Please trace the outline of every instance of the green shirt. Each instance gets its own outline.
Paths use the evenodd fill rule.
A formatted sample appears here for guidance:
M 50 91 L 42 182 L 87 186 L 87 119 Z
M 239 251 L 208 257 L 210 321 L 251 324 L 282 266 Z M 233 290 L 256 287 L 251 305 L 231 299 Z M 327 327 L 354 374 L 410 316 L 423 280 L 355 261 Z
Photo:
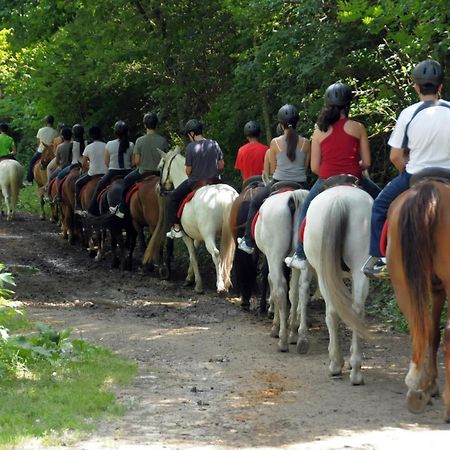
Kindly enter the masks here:
M 8 135 L 4 133 L 0 133 L 0 157 L 9 155 L 15 146 L 13 138 Z
M 139 155 L 140 155 L 139 171 L 140 175 L 147 171 L 156 171 L 161 158 L 158 149 L 166 152 L 168 148 L 168 144 L 166 139 L 158 134 L 154 133 L 150 133 L 140 137 L 136 141 L 133 153 Z

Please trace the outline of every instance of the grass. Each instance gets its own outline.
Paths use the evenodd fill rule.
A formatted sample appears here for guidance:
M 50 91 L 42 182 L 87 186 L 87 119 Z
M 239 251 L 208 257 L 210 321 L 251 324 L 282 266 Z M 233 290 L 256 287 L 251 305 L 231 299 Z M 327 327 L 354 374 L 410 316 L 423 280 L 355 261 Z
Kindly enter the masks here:
M 115 355 L 108 349 L 91 345 L 76 339 L 71 343 L 78 350 L 75 357 L 61 360 L 51 365 L 46 359 L 25 367 L 18 366 L 17 377 L 2 377 L 0 384 L 1 399 L 0 406 L 0 447 L 9 444 L 15 445 L 28 438 L 40 438 L 56 440 L 66 431 L 91 431 L 95 426 L 95 420 L 104 415 L 119 415 L 125 411 L 125 407 L 118 404 L 111 388 L 116 385 L 130 381 L 136 372 L 136 364 Z
M 34 184 L 31 186 L 26 186 L 21 189 L 18 202 L 17 209 L 19 211 L 24 211 L 32 213 L 38 215 L 40 214 L 40 204 L 36 185 Z M 49 208 L 46 204 L 46 213 L 49 214 Z

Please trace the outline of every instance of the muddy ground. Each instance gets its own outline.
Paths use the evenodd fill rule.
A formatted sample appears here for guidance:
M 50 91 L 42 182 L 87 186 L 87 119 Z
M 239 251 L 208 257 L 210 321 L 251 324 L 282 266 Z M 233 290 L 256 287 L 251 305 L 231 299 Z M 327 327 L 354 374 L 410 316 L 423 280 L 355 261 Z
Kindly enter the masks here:
M 220 298 L 213 292 L 212 261 L 204 256 L 200 267 L 205 277 L 206 294 L 198 295 L 181 284 L 186 261 L 176 263 L 175 281 L 161 281 L 154 275 L 140 272 L 124 273 L 109 268 L 109 260 L 97 263 L 79 246 L 71 246 L 59 236 L 56 226 L 23 212 L 12 224 L 0 219 L 0 258 L 16 275 L 18 300 L 24 303 L 33 318 L 50 323 L 57 327 L 71 326 L 75 335 L 108 346 L 138 362 L 140 372 L 133 383 L 116 393 L 128 409 L 122 418 L 100 422 L 92 435 L 79 438 L 69 435 L 62 440 L 61 447 L 77 449 L 136 449 L 151 448 L 184 449 L 188 448 L 219 449 L 250 448 L 321 449 L 360 448 L 370 449 L 447 447 L 450 440 L 450 426 L 442 421 L 442 400 L 438 399 L 421 415 L 415 416 L 406 411 L 404 378 L 408 366 L 409 345 L 408 336 L 395 334 L 371 319 L 370 325 L 377 338 L 364 344 L 364 367 L 365 385 L 356 387 L 349 384 L 347 367 L 341 379 L 328 377 L 327 337 L 323 302 L 319 300 L 311 304 L 311 347 L 308 356 L 295 354 L 295 347 L 288 353 L 277 353 L 277 341 L 269 337 L 270 321 L 253 313 L 242 312 L 234 295 Z M 40 442 L 29 442 L 19 448 L 41 448 Z M 343 329 L 342 337 L 348 349 L 348 333 Z M 439 385 L 443 385 L 442 366 Z

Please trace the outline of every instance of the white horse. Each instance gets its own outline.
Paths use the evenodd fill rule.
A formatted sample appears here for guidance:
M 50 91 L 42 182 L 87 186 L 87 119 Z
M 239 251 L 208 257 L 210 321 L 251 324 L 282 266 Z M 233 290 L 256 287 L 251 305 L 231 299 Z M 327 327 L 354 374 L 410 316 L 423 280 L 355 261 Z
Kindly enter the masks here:
M 344 362 L 338 339 L 338 316 L 353 330 L 352 342 L 350 350 L 350 380 L 355 386 L 364 383 L 361 371 L 361 352 L 359 335 L 368 337 L 369 333 L 364 323 L 364 306 L 370 284 L 361 270 L 368 253 L 370 232 L 370 219 L 373 200 L 367 193 L 360 189 L 349 186 L 337 186 L 320 193 L 311 203 L 307 213 L 304 237 L 304 250 L 310 264 L 316 270 L 320 290 L 326 304 L 326 321 L 329 333 L 329 354 L 330 362 L 329 369 L 332 376 L 340 375 Z M 352 292 L 344 283 L 343 263 L 348 267 L 352 283 Z M 305 284 L 300 288 L 303 294 L 308 291 L 308 273 L 312 268 L 302 269 L 302 279 Z
M 6 208 L 6 212 L 7 220 L 11 220 L 14 219 L 18 200 L 19 192 L 22 185 L 23 174 L 24 170 L 21 164 L 15 160 L 11 159 L 7 159 L 0 161 L 0 186 Z
M 290 343 L 297 343 L 299 332 L 304 340 L 307 332 L 306 310 L 309 297 L 305 295 L 300 296 L 301 301 L 299 304 L 299 270 L 292 270 L 289 286 L 289 298 L 291 305 L 289 319 L 287 315 L 287 282 L 284 273 L 285 268 L 284 260 L 293 247 L 295 248 L 298 238 L 298 224 L 295 220 L 309 191 L 300 189 L 295 191 L 278 193 L 267 198 L 259 210 L 259 215 L 255 227 L 255 240 L 258 247 L 265 255 L 267 259 L 269 270 L 270 301 L 274 314 L 271 337 L 279 337 L 278 346 L 280 351 L 288 351 Z
M 234 188 L 225 184 L 203 186 L 197 190 L 193 198 L 185 205 L 181 219 L 181 224 L 185 233 L 183 240 L 188 250 L 190 263 L 186 283 L 191 283 L 195 276 L 195 292 L 203 292 L 202 281 L 195 252 L 195 248 L 203 241 L 214 262 L 217 280 L 216 284 L 218 292 L 228 291 L 231 284 L 230 274 L 235 250 L 235 244 L 229 224 L 229 217 L 232 205 L 238 194 Z M 159 166 L 161 173 L 161 185 L 166 189 L 175 188 L 187 178 L 185 171 L 185 159 L 180 153 L 181 149 L 176 147 L 167 153 L 161 152 L 161 161 Z M 220 252 L 216 245 L 216 239 L 220 235 Z

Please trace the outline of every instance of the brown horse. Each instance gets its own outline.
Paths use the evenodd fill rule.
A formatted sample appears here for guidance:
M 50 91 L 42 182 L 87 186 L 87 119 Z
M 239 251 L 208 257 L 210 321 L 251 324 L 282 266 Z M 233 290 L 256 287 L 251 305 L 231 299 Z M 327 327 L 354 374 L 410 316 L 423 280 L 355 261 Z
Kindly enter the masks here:
M 422 412 L 432 396 L 438 394 L 437 375 L 437 352 L 440 342 L 440 316 L 446 299 L 450 298 L 450 186 L 441 182 L 425 180 L 419 183 L 398 197 L 389 209 L 388 218 L 389 224 L 387 253 L 389 274 L 393 285 L 399 306 L 408 321 L 412 343 L 412 353 L 409 371 L 405 381 L 408 388 L 407 401 L 408 409 L 414 413 Z M 445 370 L 446 377 L 444 395 L 444 420 L 450 423 L 450 307 L 449 309 L 444 335 Z
M 165 197 L 162 197 L 159 192 L 159 185 L 160 177 L 152 175 L 140 182 L 138 189 L 131 196 L 129 206 L 131 218 L 135 229 L 142 243 L 145 247 L 144 228 L 148 228 L 149 235 L 151 236 L 145 249 L 142 262 L 144 266 L 154 264 L 159 266 L 159 274 L 161 278 L 166 279 L 170 276 L 170 260 L 172 239 L 170 241 L 165 264 L 161 264 L 162 247 L 165 241 Z
M 60 209 L 59 205 L 55 200 L 57 196 L 58 192 L 58 182 L 57 178 L 56 178 L 49 183 L 49 189 L 48 196 L 50 200 L 50 211 L 51 209 L 50 217 L 50 221 L 53 223 L 57 223 L 59 219 L 60 213 L 59 211 Z
M 79 177 L 80 169 L 77 167 L 73 167 L 70 171 L 68 175 L 62 180 L 63 184 L 61 190 L 61 216 L 63 238 L 68 240 L 71 245 L 74 244 L 76 238 L 81 236 L 81 223 L 74 217 L 75 199 L 75 182 Z
M 37 190 L 39 198 L 41 209 L 40 219 L 45 221 L 45 213 L 44 206 L 45 202 L 44 198 L 47 181 L 47 166 L 54 157 L 54 152 L 51 146 L 44 149 L 42 153 L 41 158 L 34 164 L 33 171 L 34 179 L 36 182 L 38 190 Z
M 257 274 L 259 254 L 258 249 L 251 255 L 237 249 L 234 256 L 233 269 L 233 276 L 238 293 L 241 298 L 241 308 L 247 311 L 250 310 L 250 299 L 252 295 L 257 289 Z M 244 235 L 248 212 L 251 200 L 263 186 L 261 182 L 261 177 L 252 177 L 245 185 L 243 190 L 234 201 L 231 209 L 229 221 L 233 237 L 235 241 Z M 259 312 L 262 316 L 267 314 L 267 303 L 266 299 L 267 293 L 267 280 L 268 270 L 267 263 L 263 255 L 264 261 L 262 269 L 263 273 L 262 277 L 263 281 L 259 308 Z

